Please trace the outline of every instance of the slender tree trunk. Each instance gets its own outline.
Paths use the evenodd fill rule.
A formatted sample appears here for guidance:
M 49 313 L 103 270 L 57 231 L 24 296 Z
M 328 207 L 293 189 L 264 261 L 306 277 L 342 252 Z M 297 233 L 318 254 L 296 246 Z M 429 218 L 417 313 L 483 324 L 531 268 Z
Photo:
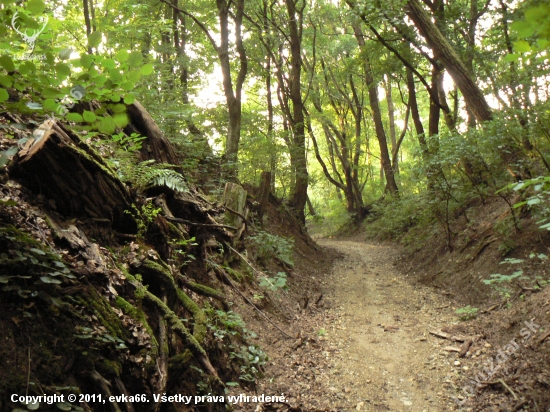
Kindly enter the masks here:
M 289 204 L 294 210 L 299 220 L 305 224 L 305 207 L 307 200 L 308 176 L 307 163 L 305 149 L 305 139 L 304 108 L 301 93 L 301 70 L 302 66 L 301 49 L 301 28 L 298 27 L 298 23 L 302 24 L 302 10 L 297 10 L 295 0 L 285 0 L 286 5 L 289 18 L 289 33 L 291 54 L 290 87 L 290 99 L 292 103 L 292 114 L 293 146 L 291 153 L 296 169 L 295 183 Z
M 239 70 L 235 84 L 235 91 L 233 88 L 233 81 L 231 75 L 231 64 L 229 52 L 229 21 L 230 9 L 232 2 L 224 0 L 217 0 L 217 4 L 220 29 L 220 45 L 217 49 L 221 67 L 223 78 L 222 82 L 227 104 L 229 117 L 228 120 L 228 128 L 226 140 L 225 157 L 228 172 L 230 176 L 234 176 L 237 172 L 236 165 L 240 140 L 242 112 L 241 101 L 242 87 L 247 74 L 248 64 L 245 50 L 242 41 L 242 21 L 244 13 L 244 0 L 237 0 L 234 14 L 235 30 L 235 43 L 240 62 Z
M 436 26 L 432 20 L 431 16 L 425 11 L 419 0 L 408 0 L 406 8 L 408 15 L 425 38 L 433 52 L 436 58 L 440 60 L 455 82 L 465 98 L 466 103 L 479 121 L 483 122 L 492 119 L 492 112 L 482 92 L 472 78 L 467 68 L 451 45 Z
M 83 0 L 83 12 L 85 21 L 86 31 L 87 37 L 88 35 L 89 37 L 92 32 L 91 20 L 90 19 L 89 0 Z M 92 48 L 90 47 L 89 46 L 87 50 L 88 54 L 93 54 Z
M 397 141 L 395 121 L 395 111 L 392 93 L 392 88 L 390 76 L 386 76 L 385 89 L 386 94 L 386 98 L 388 109 L 389 126 L 390 134 L 391 148 L 392 154 L 396 152 L 397 146 Z M 392 156 L 395 161 L 392 163 L 394 174 L 399 174 L 399 167 L 398 156 Z
M 383 168 L 386 179 L 386 186 L 390 194 L 394 195 L 398 194 L 398 187 L 395 178 L 391 162 L 391 158 L 389 153 L 385 131 L 383 125 L 378 96 L 377 85 L 374 80 L 369 60 L 365 55 L 364 66 L 364 71 L 368 89 L 369 101 L 375 126 L 376 134 L 380 147 L 382 168 Z M 365 48 L 365 42 L 359 26 L 356 23 L 353 27 L 356 38 L 360 47 L 363 49 Z

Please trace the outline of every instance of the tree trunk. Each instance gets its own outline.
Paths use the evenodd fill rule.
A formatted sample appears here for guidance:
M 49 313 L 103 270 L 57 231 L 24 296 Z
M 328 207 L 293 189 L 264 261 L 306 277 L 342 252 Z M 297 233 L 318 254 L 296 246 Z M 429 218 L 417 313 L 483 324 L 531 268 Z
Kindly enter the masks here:
M 301 70 L 302 66 L 301 49 L 301 29 L 298 28 L 298 22 L 302 23 L 301 11 L 297 11 L 295 0 L 285 0 L 286 5 L 289 18 L 289 33 L 291 53 L 290 88 L 290 99 L 292 103 L 292 112 L 293 146 L 290 154 L 295 166 L 295 183 L 289 204 L 294 210 L 298 219 L 301 223 L 305 223 L 305 206 L 307 201 L 308 177 L 307 163 L 305 151 L 305 127 L 304 108 L 301 93 Z
M 381 154 L 381 163 L 386 179 L 386 186 L 390 194 L 394 195 L 398 194 L 398 188 L 395 177 L 388 148 L 386 134 L 383 125 L 378 96 L 377 85 L 374 81 L 372 70 L 367 56 L 365 54 L 364 67 L 365 78 L 368 88 L 369 101 L 375 126 L 376 135 L 378 140 Z M 356 38 L 361 49 L 365 49 L 365 42 L 361 31 L 358 25 L 354 25 L 353 27 Z
M 34 138 L 30 139 L 19 152 L 10 174 L 35 194 L 43 196 L 52 209 L 63 216 L 70 217 L 87 218 L 91 221 L 123 233 L 137 233 L 137 226 L 132 216 L 125 211 L 130 210 L 132 202 L 128 189 L 98 154 L 71 131 L 49 119 L 33 132 Z M 109 235 L 109 230 L 97 235 Z
M 453 79 L 464 96 L 467 105 L 479 121 L 483 122 L 492 119 L 492 112 L 482 92 L 472 78 L 467 68 L 451 45 L 436 26 L 432 20 L 431 16 L 425 11 L 419 0 L 408 0 L 406 8 L 408 15 L 426 40 L 433 52 L 436 58 L 440 60 Z
M 217 4 L 220 29 L 220 36 L 221 42 L 219 47 L 217 48 L 223 77 L 223 86 L 227 104 L 229 117 L 228 120 L 228 129 L 226 141 L 225 159 L 228 167 L 229 176 L 235 176 L 237 171 L 236 165 L 240 140 L 241 122 L 242 114 L 241 101 L 242 87 L 247 74 L 248 65 L 246 53 L 242 41 L 242 21 L 244 13 L 244 0 L 237 0 L 234 14 L 235 26 L 235 42 L 240 64 L 235 86 L 235 90 L 233 90 L 233 82 L 231 74 L 231 58 L 229 54 L 229 21 L 230 9 L 232 2 L 224 0 L 217 0 Z
M 167 163 L 175 165 L 179 165 L 180 162 L 172 145 L 164 135 L 156 123 L 146 109 L 137 100 L 132 104 L 127 106 L 127 112 L 130 118 L 130 124 L 124 130 L 127 135 L 136 132 L 148 138 L 144 140 L 140 154 L 141 160 L 154 159 L 162 163 Z

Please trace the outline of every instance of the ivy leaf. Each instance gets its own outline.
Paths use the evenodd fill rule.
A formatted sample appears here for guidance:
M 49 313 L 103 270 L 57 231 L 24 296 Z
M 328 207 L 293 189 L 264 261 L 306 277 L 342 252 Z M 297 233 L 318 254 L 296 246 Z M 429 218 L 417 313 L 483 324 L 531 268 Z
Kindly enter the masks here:
M 7 55 L 4 55 L 0 57 L 0 64 L 6 71 L 11 72 L 15 70 L 15 66 L 11 58 Z
M 86 110 L 84 110 L 83 115 L 83 119 L 88 123 L 92 123 L 96 121 L 96 116 L 93 112 Z
M 9 96 L 8 92 L 5 89 L 1 88 L 0 89 L 0 103 L 5 101 L 8 100 Z
M 88 46 L 91 48 L 96 48 L 101 44 L 102 38 L 102 33 L 99 31 L 95 31 L 89 35 L 88 38 Z
M 26 5 L 26 9 L 31 13 L 37 15 L 37 14 L 41 14 L 44 12 L 45 8 L 45 3 L 41 0 L 29 0 Z

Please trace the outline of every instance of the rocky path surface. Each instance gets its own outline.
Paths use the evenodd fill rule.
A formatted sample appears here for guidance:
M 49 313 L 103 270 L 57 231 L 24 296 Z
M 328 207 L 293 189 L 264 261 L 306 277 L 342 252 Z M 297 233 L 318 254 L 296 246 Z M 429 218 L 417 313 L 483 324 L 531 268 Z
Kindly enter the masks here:
M 328 348 L 325 355 L 329 362 L 327 406 L 338 410 L 393 411 L 444 411 L 456 409 L 453 399 L 452 378 L 463 368 L 454 354 L 445 351 L 444 347 L 451 343 L 428 334 L 430 330 L 445 328 L 457 321 L 451 303 L 431 289 L 409 282 L 407 274 L 401 273 L 393 266 L 397 255 L 392 247 L 360 242 L 324 239 L 319 241 L 321 245 L 331 247 L 345 254 L 346 258 L 337 262 L 331 276 L 325 280 L 329 307 L 325 329 Z

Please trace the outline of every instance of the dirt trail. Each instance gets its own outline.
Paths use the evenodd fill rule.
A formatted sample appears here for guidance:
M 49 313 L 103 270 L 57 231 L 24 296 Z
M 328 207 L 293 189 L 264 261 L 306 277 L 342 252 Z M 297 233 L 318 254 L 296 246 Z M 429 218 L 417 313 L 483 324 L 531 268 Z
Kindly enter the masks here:
M 331 364 L 328 385 L 330 406 L 341 410 L 441 411 L 454 410 L 452 379 L 463 368 L 454 353 L 444 352 L 443 347 L 452 344 L 428 334 L 429 330 L 444 328 L 457 322 L 450 302 L 427 287 L 412 284 L 407 278 L 407 274 L 400 273 L 392 264 L 398 256 L 392 247 L 368 243 L 322 239 L 319 243 L 344 253 L 346 257 L 335 265 L 332 276 L 327 279 L 327 298 L 330 303 L 329 317 L 332 321 L 326 329 L 329 346 L 326 355 Z

